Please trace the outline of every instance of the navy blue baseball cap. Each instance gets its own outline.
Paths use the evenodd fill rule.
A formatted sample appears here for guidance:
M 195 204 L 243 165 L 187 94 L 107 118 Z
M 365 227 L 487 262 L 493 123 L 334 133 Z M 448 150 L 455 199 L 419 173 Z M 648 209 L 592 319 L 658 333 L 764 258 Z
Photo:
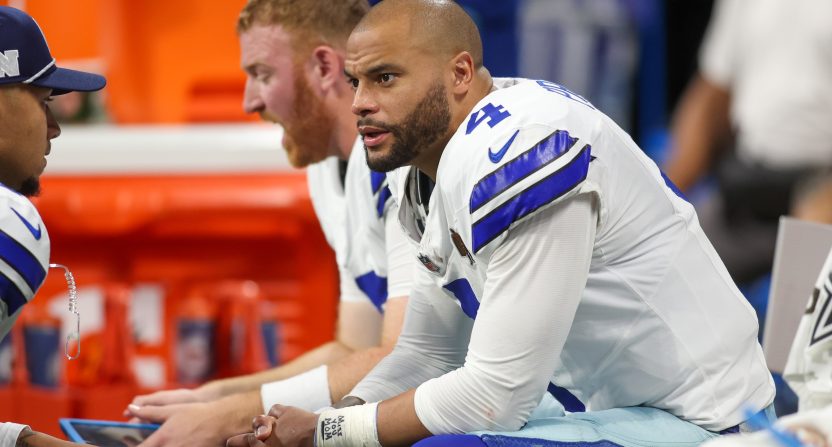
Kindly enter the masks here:
M 72 91 L 90 92 L 102 89 L 106 83 L 105 78 L 100 75 L 57 67 L 48 47 L 44 36 L 40 28 L 32 17 L 20 10 L 12 7 L 0 6 L 0 85 L 24 83 L 53 89 L 52 95 L 60 95 Z

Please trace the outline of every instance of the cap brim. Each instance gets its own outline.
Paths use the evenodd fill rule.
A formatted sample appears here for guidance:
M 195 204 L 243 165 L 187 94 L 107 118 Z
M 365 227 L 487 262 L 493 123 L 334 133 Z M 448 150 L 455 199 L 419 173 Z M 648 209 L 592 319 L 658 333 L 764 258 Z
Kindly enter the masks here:
M 31 82 L 30 84 L 53 89 L 52 95 L 55 96 L 64 94 L 73 91 L 90 92 L 102 89 L 106 84 L 106 79 L 102 76 L 96 74 L 74 70 L 61 68 L 56 68 L 54 71 Z

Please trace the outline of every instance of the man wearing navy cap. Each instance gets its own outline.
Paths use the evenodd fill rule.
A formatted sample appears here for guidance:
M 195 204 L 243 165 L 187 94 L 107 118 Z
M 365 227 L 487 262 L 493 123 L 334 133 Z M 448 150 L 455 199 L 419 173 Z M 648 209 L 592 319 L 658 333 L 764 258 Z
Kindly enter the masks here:
M 36 209 L 26 197 L 37 195 L 40 189 L 39 178 L 45 167 L 52 140 L 60 135 L 60 128 L 47 104 L 51 97 L 73 91 L 95 91 L 105 87 L 106 81 L 102 76 L 57 67 L 41 30 L 32 17 L 15 8 L 0 6 L 0 340 L 6 335 L 25 304 L 32 299 L 45 278 L 49 263 L 50 242 L 46 229 Z M 0 447 L 19 446 L 65 446 L 74 445 L 31 430 L 24 425 L 0 422 Z

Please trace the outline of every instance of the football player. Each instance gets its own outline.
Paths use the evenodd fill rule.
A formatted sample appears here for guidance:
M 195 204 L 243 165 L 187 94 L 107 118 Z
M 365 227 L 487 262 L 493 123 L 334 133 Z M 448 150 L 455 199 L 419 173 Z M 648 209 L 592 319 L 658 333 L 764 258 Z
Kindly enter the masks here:
M 396 208 L 383 173 L 369 170 L 350 110 L 353 95 L 343 73 L 346 40 L 351 30 L 370 8 L 366 0 L 331 2 L 316 0 L 250 0 L 243 8 L 238 23 L 242 67 L 247 74 L 244 107 L 248 113 L 258 113 L 264 120 L 281 124 L 284 130 L 282 143 L 293 166 L 307 169 L 310 197 L 326 237 L 335 252 L 340 276 L 340 303 L 336 338 L 287 364 L 261 373 L 210 382 L 194 390 L 170 390 L 136 397 L 124 414 L 143 420 L 164 424 L 142 444 L 146 446 L 181 444 L 196 445 L 223 444 L 229 436 L 246 431 L 253 417 L 266 411 L 277 402 L 314 410 L 327 406 L 343 397 L 394 345 L 400 330 L 411 279 L 412 251 L 395 219 Z
M 747 429 L 745 408 L 771 418 L 774 386 L 757 339 L 758 325 L 753 310 L 736 287 L 697 222 L 695 211 L 624 131 L 582 97 L 548 80 L 492 80 L 483 63 L 480 36 L 471 18 L 456 3 L 439 0 L 387 0 L 374 7 L 352 33 L 347 46 L 346 73 L 356 93 L 353 105 L 371 169 L 387 171 L 411 164 L 388 175 L 405 233 L 416 243 L 421 267 L 414 279 L 405 325 L 396 347 L 345 399 L 360 405 L 314 413 L 278 405 L 254 422 L 255 433 L 234 437 L 228 445 L 335 446 L 407 445 L 437 434 L 417 445 L 556 445 L 597 442 L 601 445 L 697 445 L 714 436 Z M 530 418 L 531 409 L 552 384 L 568 389 L 589 411 L 550 418 Z
M 37 210 L 27 197 L 37 195 L 41 189 L 39 179 L 46 166 L 46 156 L 51 152 L 51 140 L 60 136 L 61 130 L 50 109 L 49 102 L 53 96 L 73 91 L 95 91 L 103 88 L 107 82 L 102 76 L 57 67 L 40 28 L 32 17 L 17 8 L 0 6 L 0 115 L 0 341 L 5 337 L 27 303 L 32 299 L 45 280 L 50 259 L 50 238 Z M 26 425 L 0 421 L 0 446 L 68 446 L 72 444 L 32 430 Z

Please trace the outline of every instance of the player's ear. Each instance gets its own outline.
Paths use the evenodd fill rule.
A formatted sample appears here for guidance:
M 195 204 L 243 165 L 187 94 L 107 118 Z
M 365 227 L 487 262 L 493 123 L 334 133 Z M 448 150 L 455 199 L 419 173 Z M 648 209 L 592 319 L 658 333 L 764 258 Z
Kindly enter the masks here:
M 451 59 L 452 77 L 453 75 L 452 92 L 455 94 L 463 94 L 467 92 L 474 78 L 475 72 L 475 68 L 473 59 L 469 52 L 463 51 L 458 54 Z
M 327 90 L 332 88 L 340 82 L 342 83 L 344 66 L 343 59 L 336 50 L 329 46 L 322 45 L 315 48 L 312 53 L 313 71 L 313 76 L 322 90 Z

